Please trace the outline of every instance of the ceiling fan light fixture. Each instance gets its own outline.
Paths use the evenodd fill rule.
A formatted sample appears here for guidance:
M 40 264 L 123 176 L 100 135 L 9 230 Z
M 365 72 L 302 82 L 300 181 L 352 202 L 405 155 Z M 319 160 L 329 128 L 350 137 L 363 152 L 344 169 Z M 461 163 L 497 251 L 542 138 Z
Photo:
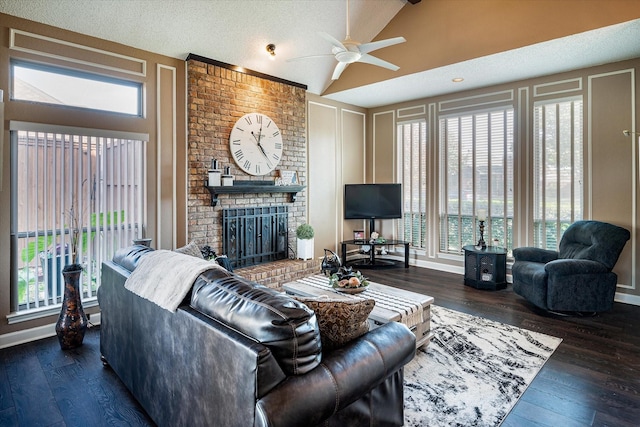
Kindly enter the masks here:
M 362 56 L 360 52 L 346 51 L 341 51 L 343 52 L 338 52 L 335 54 L 335 58 L 340 62 L 342 62 L 350 64 L 358 61 L 361 57 Z

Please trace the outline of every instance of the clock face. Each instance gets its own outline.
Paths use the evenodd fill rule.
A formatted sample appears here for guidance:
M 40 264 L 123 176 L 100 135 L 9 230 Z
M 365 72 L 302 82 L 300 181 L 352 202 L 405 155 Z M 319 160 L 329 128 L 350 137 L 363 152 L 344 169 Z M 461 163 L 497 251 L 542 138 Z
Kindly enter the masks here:
M 262 175 L 267 174 L 274 170 L 281 158 L 283 149 L 282 138 L 279 128 L 268 116 L 258 113 L 252 113 L 242 116 L 235 124 L 230 135 L 230 148 L 232 156 L 239 168 L 251 175 Z

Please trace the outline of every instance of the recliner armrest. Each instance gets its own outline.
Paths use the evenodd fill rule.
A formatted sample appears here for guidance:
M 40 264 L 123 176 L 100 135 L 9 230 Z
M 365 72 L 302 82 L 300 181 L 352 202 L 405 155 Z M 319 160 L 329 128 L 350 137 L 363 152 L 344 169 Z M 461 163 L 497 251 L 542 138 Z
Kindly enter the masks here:
M 547 263 L 554 260 L 558 259 L 558 251 L 549 250 L 533 247 L 521 247 L 513 249 L 513 254 L 515 261 L 526 261 L 543 263 Z
M 554 276 L 563 275 L 588 274 L 598 274 L 610 272 L 610 269 L 602 263 L 595 261 L 583 259 L 559 259 L 550 262 L 545 265 L 545 269 L 549 274 Z
M 380 384 L 390 375 L 400 369 L 415 356 L 415 336 L 405 325 L 395 322 L 390 322 L 356 339 L 343 347 L 323 355 L 321 365 L 306 374 L 289 377 L 256 403 L 256 409 L 258 413 L 256 426 L 299 426 L 303 419 L 305 425 L 317 425 L 338 411 L 354 402 Z

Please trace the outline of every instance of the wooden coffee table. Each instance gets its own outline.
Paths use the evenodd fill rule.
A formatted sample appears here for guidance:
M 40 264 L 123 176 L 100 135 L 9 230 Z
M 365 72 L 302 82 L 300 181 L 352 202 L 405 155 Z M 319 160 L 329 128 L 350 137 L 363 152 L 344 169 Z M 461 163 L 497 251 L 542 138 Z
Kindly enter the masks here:
M 371 282 L 365 291 L 355 294 L 349 294 L 337 291 L 329 285 L 329 277 L 321 275 L 315 275 L 284 284 L 283 288 L 289 294 L 297 296 L 314 297 L 325 295 L 330 297 L 347 299 L 354 298 L 369 298 L 377 301 L 369 317 L 370 322 L 373 328 L 392 321 L 400 322 L 408 326 L 416 336 L 416 348 L 426 345 L 430 342 L 432 335 L 430 328 L 430 305 L 435 301 L 432 297 L 377 283 Z

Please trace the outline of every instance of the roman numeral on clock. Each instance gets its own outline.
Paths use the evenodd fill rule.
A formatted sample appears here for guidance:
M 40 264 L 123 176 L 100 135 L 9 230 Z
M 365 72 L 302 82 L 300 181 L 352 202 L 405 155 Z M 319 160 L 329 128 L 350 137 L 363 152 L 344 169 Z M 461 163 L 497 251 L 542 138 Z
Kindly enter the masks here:
M 275 148 L 279 150 L 280 149 L 282 149 L 282 143 L 275 143 Z
M 247 160 L 245 161 L 243 166 L 245 170 L 246 170 L 250 169 L 251 163 L 249 160 Z
M 262 124 L 262 116 L 260 115 L 256 115 L 256 121 L 258 124 Z
M 256 174 L 260 174 L 261 170 L 260 166 L 261 165 L 257 164 L 255 166 L 255 172 Z
M 244 156 L 242 149 L 238 149 L 234 154 L 237 160 L 241 160 Z
M 281 132 L 277 131 L 273 133 L 272 136 L 275 137 L 279 135 L 280 133 Z
M 247 124 L 251 125 L 252 123 L 250 116 L 246 116 L 248 117 L 245 117 L 245 122 L 246 120 Z

